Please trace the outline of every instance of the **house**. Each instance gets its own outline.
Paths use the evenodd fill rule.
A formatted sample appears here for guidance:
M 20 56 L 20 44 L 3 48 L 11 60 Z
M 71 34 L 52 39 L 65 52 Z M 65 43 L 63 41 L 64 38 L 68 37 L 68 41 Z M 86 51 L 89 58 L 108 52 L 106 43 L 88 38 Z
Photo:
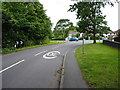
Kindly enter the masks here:
M 72 38 L 72 37 L 78 33 L 80 32 L 72 31 L 68 33 L 68 39 Z
M 114 32 L 116 36 L 117 36 L 120 31 L 120 29 L 118 29 L 118 30 Z
M 111 37 L 113 38 L 116 37 L 116 33 L 113 31 L 109 31 L 109 33 L 107 34 L 103 34 L 103 36 L 108 38 Z

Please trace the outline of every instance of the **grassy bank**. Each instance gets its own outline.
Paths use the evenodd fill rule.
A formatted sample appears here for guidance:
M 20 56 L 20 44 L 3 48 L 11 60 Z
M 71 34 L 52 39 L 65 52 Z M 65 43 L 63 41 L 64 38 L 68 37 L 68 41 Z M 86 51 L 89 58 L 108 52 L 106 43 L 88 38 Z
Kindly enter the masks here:
M 84 78 L 87 82 L 88 83 L 90 88 L 118 88 L 118 50 L 114 48 L 111 48 L 111 47 L 98 43 L 100 44 L 91 44 L 85 45 L 85 53 L 83 56 L 82 51 L 82 46 L 81 46 L 76 50 L 75 55 L 78 61 L 80 68 L 83 73 L 83 76 Z
M 20 48 L 16 49 L 11 48 L 13 49 L 6 48 L 2 49 L 2 54 L 6 54 L 15 52 L 27 49 L 38 47 L 50 45 L 56 44 L 65 43 L 64 41 L 50 41 L 49 43 L 40 45 L 30 46 Z

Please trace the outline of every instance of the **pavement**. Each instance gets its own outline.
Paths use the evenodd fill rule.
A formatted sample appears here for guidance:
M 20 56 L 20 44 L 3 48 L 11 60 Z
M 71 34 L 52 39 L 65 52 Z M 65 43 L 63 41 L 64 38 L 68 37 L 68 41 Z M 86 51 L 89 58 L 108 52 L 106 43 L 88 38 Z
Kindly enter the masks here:
M 72 48 L 69 49 L 66 55 L 65 63 L 64 67 L 65 65 L 64 69 L 65 67 L 64 73 L 64 77 L 63 88 L 88 88 L 88 86 L 84 79 L 83 80 L 82 73 L 81 72 L 78 64 L 75 56 L 74 55 L 74 54 L 76 47 L 80 47 L 78 46 L 80 45 L 76 46 Z
M 61 44 L 52 45 L 34 48 L 21 51 L 18 52 L 5 55 L 2 56 L 2 70 L 0 70 L 0 76 L 2 73 L 2 88 L 59 88 L 61 84 L 60 85 L 61 79 L 61 70 L 65 57 L 64 70 L 64 78 L 61 80 L 63 81 L 62 86 L 64 88 L 88 88 L 88 87 L 85 81 L 82 76 L 82 74 L 79 68 L 78 64 L 74 55 L 75 49 L 81 45 L 82 45 L 82 41 L 71 41 L 73 42 L 69 42 Z M 92 43 L 92 41 L 85 41 L 86 45 L 88 43 Z

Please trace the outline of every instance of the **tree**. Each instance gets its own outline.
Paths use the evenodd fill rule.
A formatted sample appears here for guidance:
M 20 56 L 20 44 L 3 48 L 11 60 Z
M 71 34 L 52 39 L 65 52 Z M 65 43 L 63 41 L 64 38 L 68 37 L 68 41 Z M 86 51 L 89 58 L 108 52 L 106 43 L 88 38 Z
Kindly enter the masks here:
M 2 44 L 4 48 L 9 47 L 13 47 L 15 41 L 19 41 L 22 40 L 23 42 L 27 42 L 29 40 L 35 43 L 35 44 L 39 44 L 41 42 L 47 38 L 45 37 L 51 37 L 51 25 L 52 25 L 50 20 L 45 13 L 45 10 L 43 10 L 43 5 L 38 2 L 3 2 L 2 5 L 2 28 L 3 40 Z
M 57 23 L 54 29 L 54 33 L 56 37 L 57 37 L 61 36 L 59 37 L 63 38 L 67 37 L 68 31 L 69 33 L 69 28 L 74 25 L 73 24 L 72 21 L 71 23 L 69 19 L 60 19 Z
M 78 2 L 73 5 L 70 5 L 70 7 L 69 11 L 73 12 L 76 11 L 77 15 L 77 19 L 79 19 L 78 26 L 77 30 L 80 32 L 87 33 L 92 33 L 94 37 L 94 43 L 96 43 L 96 35 L 95 37 L 96 33 L 102 32 L 100 31 L 102 30 L 106 27 L 108 29 L 104 30 L 106 33 L 109 29 L 108 25 L 107 27 L 107 22 L 103 19 L 105 19 L 105 16 L 103 16 L 101 11 L 101 7 L 105 7 L 105 6 L 107 3 L 101 2 L 93 2 L 96 0 L 91 0 L 91 2 Z M 112 3 L 108 2 L 108 5 L 109 4 L 113 5 Z

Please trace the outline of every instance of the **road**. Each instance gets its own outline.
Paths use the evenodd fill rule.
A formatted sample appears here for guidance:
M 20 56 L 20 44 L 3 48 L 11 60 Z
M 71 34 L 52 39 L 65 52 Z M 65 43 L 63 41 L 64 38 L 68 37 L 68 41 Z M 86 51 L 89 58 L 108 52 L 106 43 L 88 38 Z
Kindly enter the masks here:
M 61 44 L 52 45 L 40 47 L 29 49 L 5 55 L 2 56 L 2 70 L 0 70 L 0 74 L 2 74 L 2 87 L 5 88 L 59 88 L 61 75 L 60 74 L 61 67 L 63 62 L 63 58 L 66 52 L 66 55 L 65 70 L 67 70 L 64 78 L 64 87 L 67 88 L 71 87 L 72 85 L 77 88 L 76 84 L 77 83 L 81 82 L 82 78 L 80 75 L 80 77 L 76 77 L 78 76 L 76 73 L 74 77 L 68 74 L 73 70 L 74 71 L 80 72 L 77 67 L 77 71 L 75 65 L 70 63 L 77 63 L 75 59 L 74 54 L 75 48 L 80 47 L 78 46 L 82 45 L 82 41 L 77 41 L 79 42 L 74 41 L 73 42 L 69 42 Z M 75 84 L 75 82 L 73 83 L 68 83 L 69 81 L 70 81 L 71 76 L 73 80 L 77 80 Z M 82 85 L 86 87 L 84 84 L 84 79 L 79 87 L 82 87 Z M 93 41 L 85 41 L 85 43 L 90 43 Z M 69 65 L 67 64 L 71 64 L 72 65 L 71 66 Z M 73 59 L 74 61 L 70 61 Z M 81 73 L 80 74 L 81 76 Z M 75 77 L 77 78 L 74 78 Z

